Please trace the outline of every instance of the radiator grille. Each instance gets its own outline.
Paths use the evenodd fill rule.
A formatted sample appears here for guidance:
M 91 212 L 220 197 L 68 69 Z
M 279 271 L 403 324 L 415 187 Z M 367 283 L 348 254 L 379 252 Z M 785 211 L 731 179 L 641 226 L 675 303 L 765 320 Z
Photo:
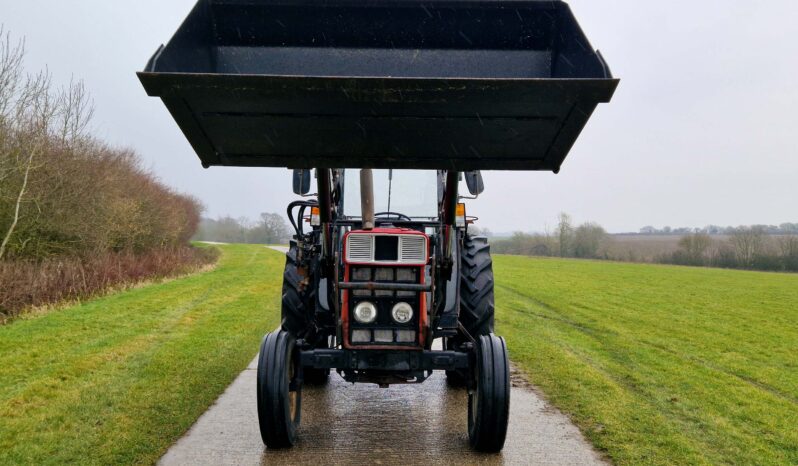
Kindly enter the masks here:
M 348 237 L 347 254 L 347 259 L 351 262 L 373 262 L 374 254 L 374 245 L 373 236 L 369 235 L 351 235 Z
M 347 239 L 346 261 L 354 263 L 370 263 L 424 265 L 428 260 L 427 237 L 419 235 L 385 235 L 363 234 L 350 234 Z M 398 248 L 394 254 L 387 254 L 385 250 L 376 255 L 375 236 L 383 236 L 398 237 L 398 242 L 394 243 L 393 248 Z M 390 260 L 383 259 L 379 257 L 390 257 Z
M 421 236 L 404 236 L 400 238 L 400 252 L 399 257 L 401 263 L 425 263 L 427 258 L 426 243 L 426 238 Z

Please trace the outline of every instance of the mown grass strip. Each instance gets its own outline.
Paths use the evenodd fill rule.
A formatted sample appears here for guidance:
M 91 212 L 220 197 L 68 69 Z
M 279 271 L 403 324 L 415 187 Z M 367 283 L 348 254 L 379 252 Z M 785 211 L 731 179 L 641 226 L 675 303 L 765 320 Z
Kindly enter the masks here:
M 151 464 L 176 440 L 180 437 L 254 357 L 263 334 L 279 325 L 279 308 L 283 255 L 260 246 L 219 246 L 224 253 L 216 270 L 163 284 L 152 285 L 92 301 L 34 319 L 17 321 L 0 329 L 0 464 Z
M 591 440 L 618 464 L 798 464 L 798 338 L 798 276 L 690 268 L 500 256 L 496 258 L 498 331 L 508 338 L 512 356 L 555 404 L 571 415 Z

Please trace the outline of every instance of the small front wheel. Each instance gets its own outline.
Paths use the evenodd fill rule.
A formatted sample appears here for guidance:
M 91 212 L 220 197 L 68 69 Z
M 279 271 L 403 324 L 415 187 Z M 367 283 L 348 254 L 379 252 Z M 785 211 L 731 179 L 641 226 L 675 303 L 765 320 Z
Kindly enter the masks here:
M 474 369 L 474 386 L 469 393 L 468 410 L 468 420 L 470 446 L 477 451 L 492 453 L 501 452 L 505 442 L 509 418 L 510 394 L 511 387 L 510 380 L 509 360 L 505 339 L 492 335 L 483 335 L 478 338 L 477 345 L 476 363 Z
M 263 442 L 270 449 L 290 448 L 295 444 L 301 411 L 301 387 L 299 359 L 294 338 L 287 331 L 279 330 L 267 335 L 264 339 L 260 349 L 257 378 L 257 405 L 260 431 Z

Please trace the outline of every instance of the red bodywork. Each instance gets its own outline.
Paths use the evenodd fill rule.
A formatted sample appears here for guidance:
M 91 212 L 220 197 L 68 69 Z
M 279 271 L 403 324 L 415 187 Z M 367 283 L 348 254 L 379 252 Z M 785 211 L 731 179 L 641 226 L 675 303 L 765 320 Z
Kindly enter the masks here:
M 427 234 L 414 230 L 398 228 L 376 228 L 372 230 L 358 230 L 347 232 L 343 240 L 344 276 L 344 282 L 350 282 L 350 271 L 352 266 L 370 266 L 384 268 L 418 268 L 419 284 L 426 284 L 426 278 L 425 269 L 429 261 L 430 240 Z M 378 262 L 350 262 L 347 258 L 348 237 L 352 234 L 382 236 L 423 236 L 426 241 L 426 261 L 422 264 L 406 265 L 402 264 Z M 419 304 L 418 346 L 354 345 L 350 343 L 350 313 L 349 298 L 350 290 L 342 290 L 342 310 L 341 314 L 343 331 L 343 347 L 347 349 L 358 349 L 414 351 L 423 350 L 425 344 L 426 328 L 428 324 L 427 311 L 426 292 L 420 293 Z

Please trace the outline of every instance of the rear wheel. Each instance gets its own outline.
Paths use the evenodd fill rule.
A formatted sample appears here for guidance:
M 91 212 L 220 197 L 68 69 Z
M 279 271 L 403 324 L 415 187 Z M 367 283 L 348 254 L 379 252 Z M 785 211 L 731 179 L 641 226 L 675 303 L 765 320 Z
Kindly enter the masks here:
M 282 320 L 282 329 L 290 333 L 296 338 L 308 339 L 312 342 L 317 337 L 314 333 L 316 328 L 314 323 L 317 295 L 316 265 L 311 260 L 311 265 L 304 269 L 300 267 L 298 255 L 299 250 L 296 241 L 291 241 L 289 250 L 286 256 L 286 262 L 284 274 L 281 312 Z M 330 373 L 329 369 L 304 368 L 304 382 L 310 385 L 326 385 Z M 321 338 L 316 348 L 328 348 L 327 339 Z
M 493 335 L 483 335 L 478 338 L 476 361 L 474 372 L 475 383 L 473 390 L 469 393 L 468 410 L 468 417 L 469 438 L 471 447 L 477 451 L 493 453 L 501 451 L 504 446 L 509 418 L 510 388 L 509 359 L 504 339 Z
M 283 330 L 289 332 L 296 338 L 306 338 L 313 327 L 312 323 L 314 315 L 317 296 L 316 285 L 313 275 L 312 267 L 301 270 L 298 258 L 298 247 L 295 241 L 292 241 L 286 257 L 286 261 L 283 284 L 281 313 Z
M 487 238 L 466 236 L 463 241 L 460 271 L 461 278 L 460 287 L 460 321 L 469 333 L 475 338 L 481 335 L 490 335 L 494 330 L 494 279 L 490 249 Z
M 282 330 L 267 335 L 263 341 L 259 356 L 257 379 L 257 407 L 261 437 L 265 445 L 271 449 L 289 448 L 294 445 L 301 416 L 301 386 L 299 376 L 299 357 L 293 336 Z
M 481 335 L 491 335 L 494 330 L 494 280 L 490 250 L 487 238 L 481 237 L 466 236 L 463 241 L 460 257 L 460 310 L 459 321 L 472 337 L 476 338 Z M 446 371 L 447 382 L 450 387 L 465 387 L 466 379 L 463 374 L 455 371 Z M 447 339 L 447 349 L 452 349 L 466 340 L 463 335 L 452 339 Z

